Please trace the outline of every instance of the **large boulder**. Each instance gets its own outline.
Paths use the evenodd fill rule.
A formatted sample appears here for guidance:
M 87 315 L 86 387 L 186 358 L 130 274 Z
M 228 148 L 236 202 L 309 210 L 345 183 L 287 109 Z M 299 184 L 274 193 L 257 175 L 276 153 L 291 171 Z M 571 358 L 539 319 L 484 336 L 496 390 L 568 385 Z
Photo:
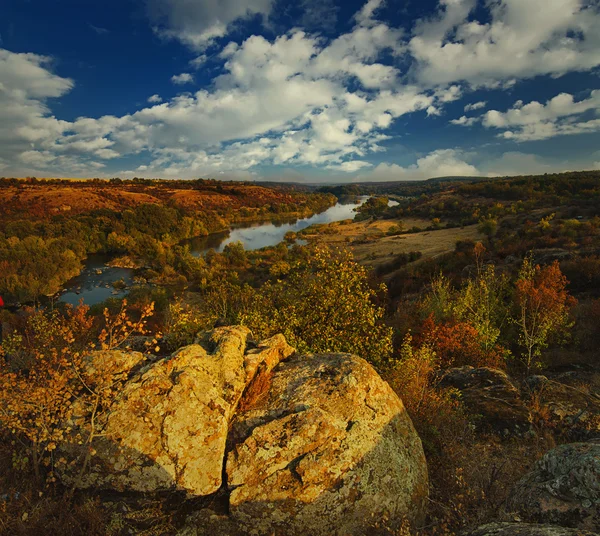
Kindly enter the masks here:
M 77 465 L 58 465 L 59 474 L 65 483 L 81 488 L 152 492 L 182 490 L 191 495 L 205 495 L 215 492 L 221 486 L 223 462 L 230 421 L 251 374 L 259 362 L 275 363 L 294 352 L 281 337 L 275 338 L 252 352 L 246 354 L 246 339 L 249 333 L 245 327 L 218 328 L 201 343 L 183 348 L 170 357 L 146 366 L 129 379 L 107 415 L 98 439 L 91 444 L 95 452 L 85 472 L 78 474 Z M 114 353 L 98 352 L 90 356 L 90 369 L 116 368 L 108 357 L 119 358 L 117 370 L 123 374 L 128 366 L 137 365 L 141 354 L 131 353 L 132 358 L 127 360 L 125 352 Z M 63 458 L 73 458 L 84 448 L 79 445 L 62 446 Z
M 226 466 L 230 515 L 240 527 L 252 528 L 254 534 L 319 535 L 366 534 L 376 521 L 389 519 L 392 524 L 405 520 L 421 522 L 428 491 L 427 469 L 421 443 L 401 401 L 370 365 L 360 358 L 346 354 L 321 354 L 295 357 L 275 367 L 267 395 L 246 411 L 237 415 L 232 426 L 231 447 Z
M 195 514 L 190 516 L 181 534 L 278 534 L 347 535 L 372 533 L 373 527 L 395 527 L 404 521 L 422 522 L 428 490 L 427 468 L 421 443 L 400 399 L 365 360 L 348 354 L 296 355 L 281 334 L 257 345 L 247 342 L 249 331 L 241 327 L 222 327 L 164 359 L 147 362 L 141 353 L 93 353 L 88 360 L 88 376 L 103 382 L 107 376 L 117 379 L 123 386 L 109 409 L 96 419 L 97 436 L 92 443 L 93 455 L 82 465 L 68 462 L 86 457 L 90 447 L 73 442 L 59 446 L 57 472 L 64 483 L 80 488 L 123 492 L 134 499 L 140 491 L 146 494 L 185 493 Z M 67 425 L 75 429 L 89 427 L 91 417 L 87 405 Z
M 542 524 L 513 523 L 511 522 L 501 522 L 499 523 L 493 523 L 482 526 L 474 530 L 463 533 L 463 536 L 598 536 L 597 533 L 562 527 L 554 525 Z
M 593 531 L 600 529 L 600 440 L 562 445 L 550 451 L 538 461 L 531 472 L 521 479 L 510 493 L 507 503 L 507 510 L 517 514 L 522 519 L 529 522 L 548 522 L 564 526 Z
M 480 429 L 495 432 L 502 436 L 515 435 L 521 435 L 530 431 L 532 421 L 531 414 L 522 399 L 519 391 L 512 382 L 506 373 L 500 370 L 485 367 L 479 368 L 464 366 L 449 369 L 443 372 L 440 378 L 440 387 L 451 387 L 460 391 L 462 401 L 470 413 L 479 416 L 478 425 Z

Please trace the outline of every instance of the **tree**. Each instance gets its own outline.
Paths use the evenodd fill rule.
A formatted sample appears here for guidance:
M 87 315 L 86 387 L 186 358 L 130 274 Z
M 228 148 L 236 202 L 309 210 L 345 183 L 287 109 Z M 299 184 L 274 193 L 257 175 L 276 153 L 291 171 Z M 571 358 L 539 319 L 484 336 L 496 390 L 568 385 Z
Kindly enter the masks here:
M 299 262 L 291 268 L 285 279 L 266 283 L 249 302 L 249 309 L 238 317 L 237 321 L 246 324 L 258 338 L 265 338 L 281 332 L 285 335 L 289 343 L 301 351 L 330 352 L 352 352 L 377 365 L 385 363 L 392 351 L 392 331 L 383 323 L 384 309 L 375 304 L 376 291 L 369 286 L 366 270 L 352 259 L 351 254 L 345 251 L 334 252 L 324 248 L 317 248 L 308 260 Z
M 96 346 L 90 342 L 89 336 L 93 320 L 86 305 L 75 308 L 68 307 L 64 316 L 57 311 L 34 310 L 26 320 L 22 334 L 8 334 L 0 348 L 0 424 L 22 443 L 30 454 L 35 475 L 39 480 L 41 463 L 50 464 L 49 456 L 62 441 L 90 445 L 96 436 L 100 417 L 119 391 L 124 374 L 115 373 L 115 364 L 109 359 L 100 367 L 90 366 L 89 354 Z M 104 310 L 104 326 L 98 338 L 102 351 L 123 347 L 132 334 L 146 334 L 146 319 L 153 314 L 153 302 L 143 308 L 137 321 L 130 320 L 125 299 L 119 312 L 114 316 Z M 87 453 L 80 471 L 85 471 L 89 458 Z
M 479 335 L 479 341 L 485 351 L 490 351 L 496 344 L 501 334 L 502 328 L 509 317 L 508 296 L 508 279 L 504 276 L 498 275 L 494 264 L 484 264 L 483 259 L 485 248 L 481 243 L 477 243 L 474 248 L 474 253 L 476 261 L 476 274 L 474 278 L 470 278 L 465 286 L 458 294 L 455 307 L 455 313 L 459 320 L 466 321 L 474 327 Z
M 530 257 L 526 257 L 521 268 L 516 285 L 515 297 L 517 312 L 515 319 L 520 331 L 519 338 L 519 343 L 523 349 L 522 358 L 528 370 L 534 365 L 540 365 L 541 350 L 547 347 L 552 338 L 564 333 L 573 325 L 570 313 L 577 301 L 565 290 L 568 281 L 561 271 L 557 260 L 550 266 L 541 267 L 538 265 L 534 266 Z

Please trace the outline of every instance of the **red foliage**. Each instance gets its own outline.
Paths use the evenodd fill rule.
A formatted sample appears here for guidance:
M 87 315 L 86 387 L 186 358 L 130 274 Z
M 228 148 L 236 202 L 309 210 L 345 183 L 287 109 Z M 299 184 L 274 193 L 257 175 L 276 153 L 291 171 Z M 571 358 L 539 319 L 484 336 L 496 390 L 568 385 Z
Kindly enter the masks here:
M 504 349 L 497 345 L 491 350 L 486 351 L 482 346 L 479 333 L 470 323 L 462 321 L 454 321 L 438 324 L 434 320 L 432 314 L 422 323 L 421 332 L 417 342 L 431 344 L 439 360 L 441 368 L 445 368 L 468 365 L 478 367 L 505 368 Z

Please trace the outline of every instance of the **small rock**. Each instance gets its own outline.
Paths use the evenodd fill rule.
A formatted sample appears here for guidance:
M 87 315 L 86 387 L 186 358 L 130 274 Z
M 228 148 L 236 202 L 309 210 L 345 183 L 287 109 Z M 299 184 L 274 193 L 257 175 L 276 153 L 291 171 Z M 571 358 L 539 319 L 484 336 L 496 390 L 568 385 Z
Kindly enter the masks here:
M 481 417 L 477 427 L 482 429 L 495 431 L 501 435 L 520 435 L 531 432 L 531 413 L 524 403 L 519 392 L 506 373 L 502 371 L 485 367 L 481 368 L 474 368 L 470 366 L 465 366 L 448 369 L 444 371 L 440 379 L 440 387 L 452 387 L 461 391 L 461 399 L 470 412 Z

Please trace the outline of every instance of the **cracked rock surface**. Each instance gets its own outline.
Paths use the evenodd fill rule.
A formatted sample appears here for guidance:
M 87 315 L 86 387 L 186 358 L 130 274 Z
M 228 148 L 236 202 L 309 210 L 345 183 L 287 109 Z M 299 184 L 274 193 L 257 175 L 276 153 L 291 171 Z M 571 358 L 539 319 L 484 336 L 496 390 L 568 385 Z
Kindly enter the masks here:
M 262 361 L 272 364 L 290 355 L 293 350 L 282 337 L 273 339 L 251 354 L 246 354 L 246 339 L 250 331 L 242 327 L 218 328 L 201 343 L 184 347 L 170 357 L 148 365 L 129 380 L 108 414 L 101 439 L 94 442 L 95 453 L 90 468 L 80 479 L 66 471 L 61 475 L 62 480 L 77 487 L 126 491 L 154 492 L 182 490 L 194 496 L 211 494 L 221 487 L 223 461 L 229 425 L 237 404 L 247 384 L 248 377 Z M 93 355 L 99 362 L 109 362 L 105 352 Z
M 246 343 L 250 332 L 244 327 L 226 327 L 217 329 L 165 359 L 145 364 L 140 353 L 130 358 L 121 352 L 111 362 L 111 353 L 93 353 L 90 366 L 100 368 L 112 362 L 126 379 L 123 389 L 102 422 L 101 436 L 92 443 L 96 452 L 82 476 L 76 476 L 77 465 L 64 467 L 60 475 L 63 482 L 80 488 L 135 493 L 185 492 L 188 498 L 203 498 L 197 512 L 188 518 L 180 534 L 190 535 L 285 534 L 338 535 L 368 534 L 376 526 L 391 528 L 405 519 L 422 522 L 428 493 L 427 468 L 421 442 L 400 399 L 365 360 L 349 354 L 297 355 L 280 334 L 254 346 Z M 61 453 L 73 459 L 84 451 L 82 445 L 61 446 Z
M 239 412 L 233 421 L 226 467 L 229 495 L 229 516 L 199 516 L 183 534 L 210 534 L 229 523 L 233 526 L 225 534 L 346 535 L 370 534 L 378 523 L 400 523 L 404 517 L 414 522 L 421 522 L 428 491 L 427 468 L 420 440 L 399 398 L 366 361 L 348 354 L 318 354 L 292 357 L 275 367 L 267 395 L 245 412 Z

